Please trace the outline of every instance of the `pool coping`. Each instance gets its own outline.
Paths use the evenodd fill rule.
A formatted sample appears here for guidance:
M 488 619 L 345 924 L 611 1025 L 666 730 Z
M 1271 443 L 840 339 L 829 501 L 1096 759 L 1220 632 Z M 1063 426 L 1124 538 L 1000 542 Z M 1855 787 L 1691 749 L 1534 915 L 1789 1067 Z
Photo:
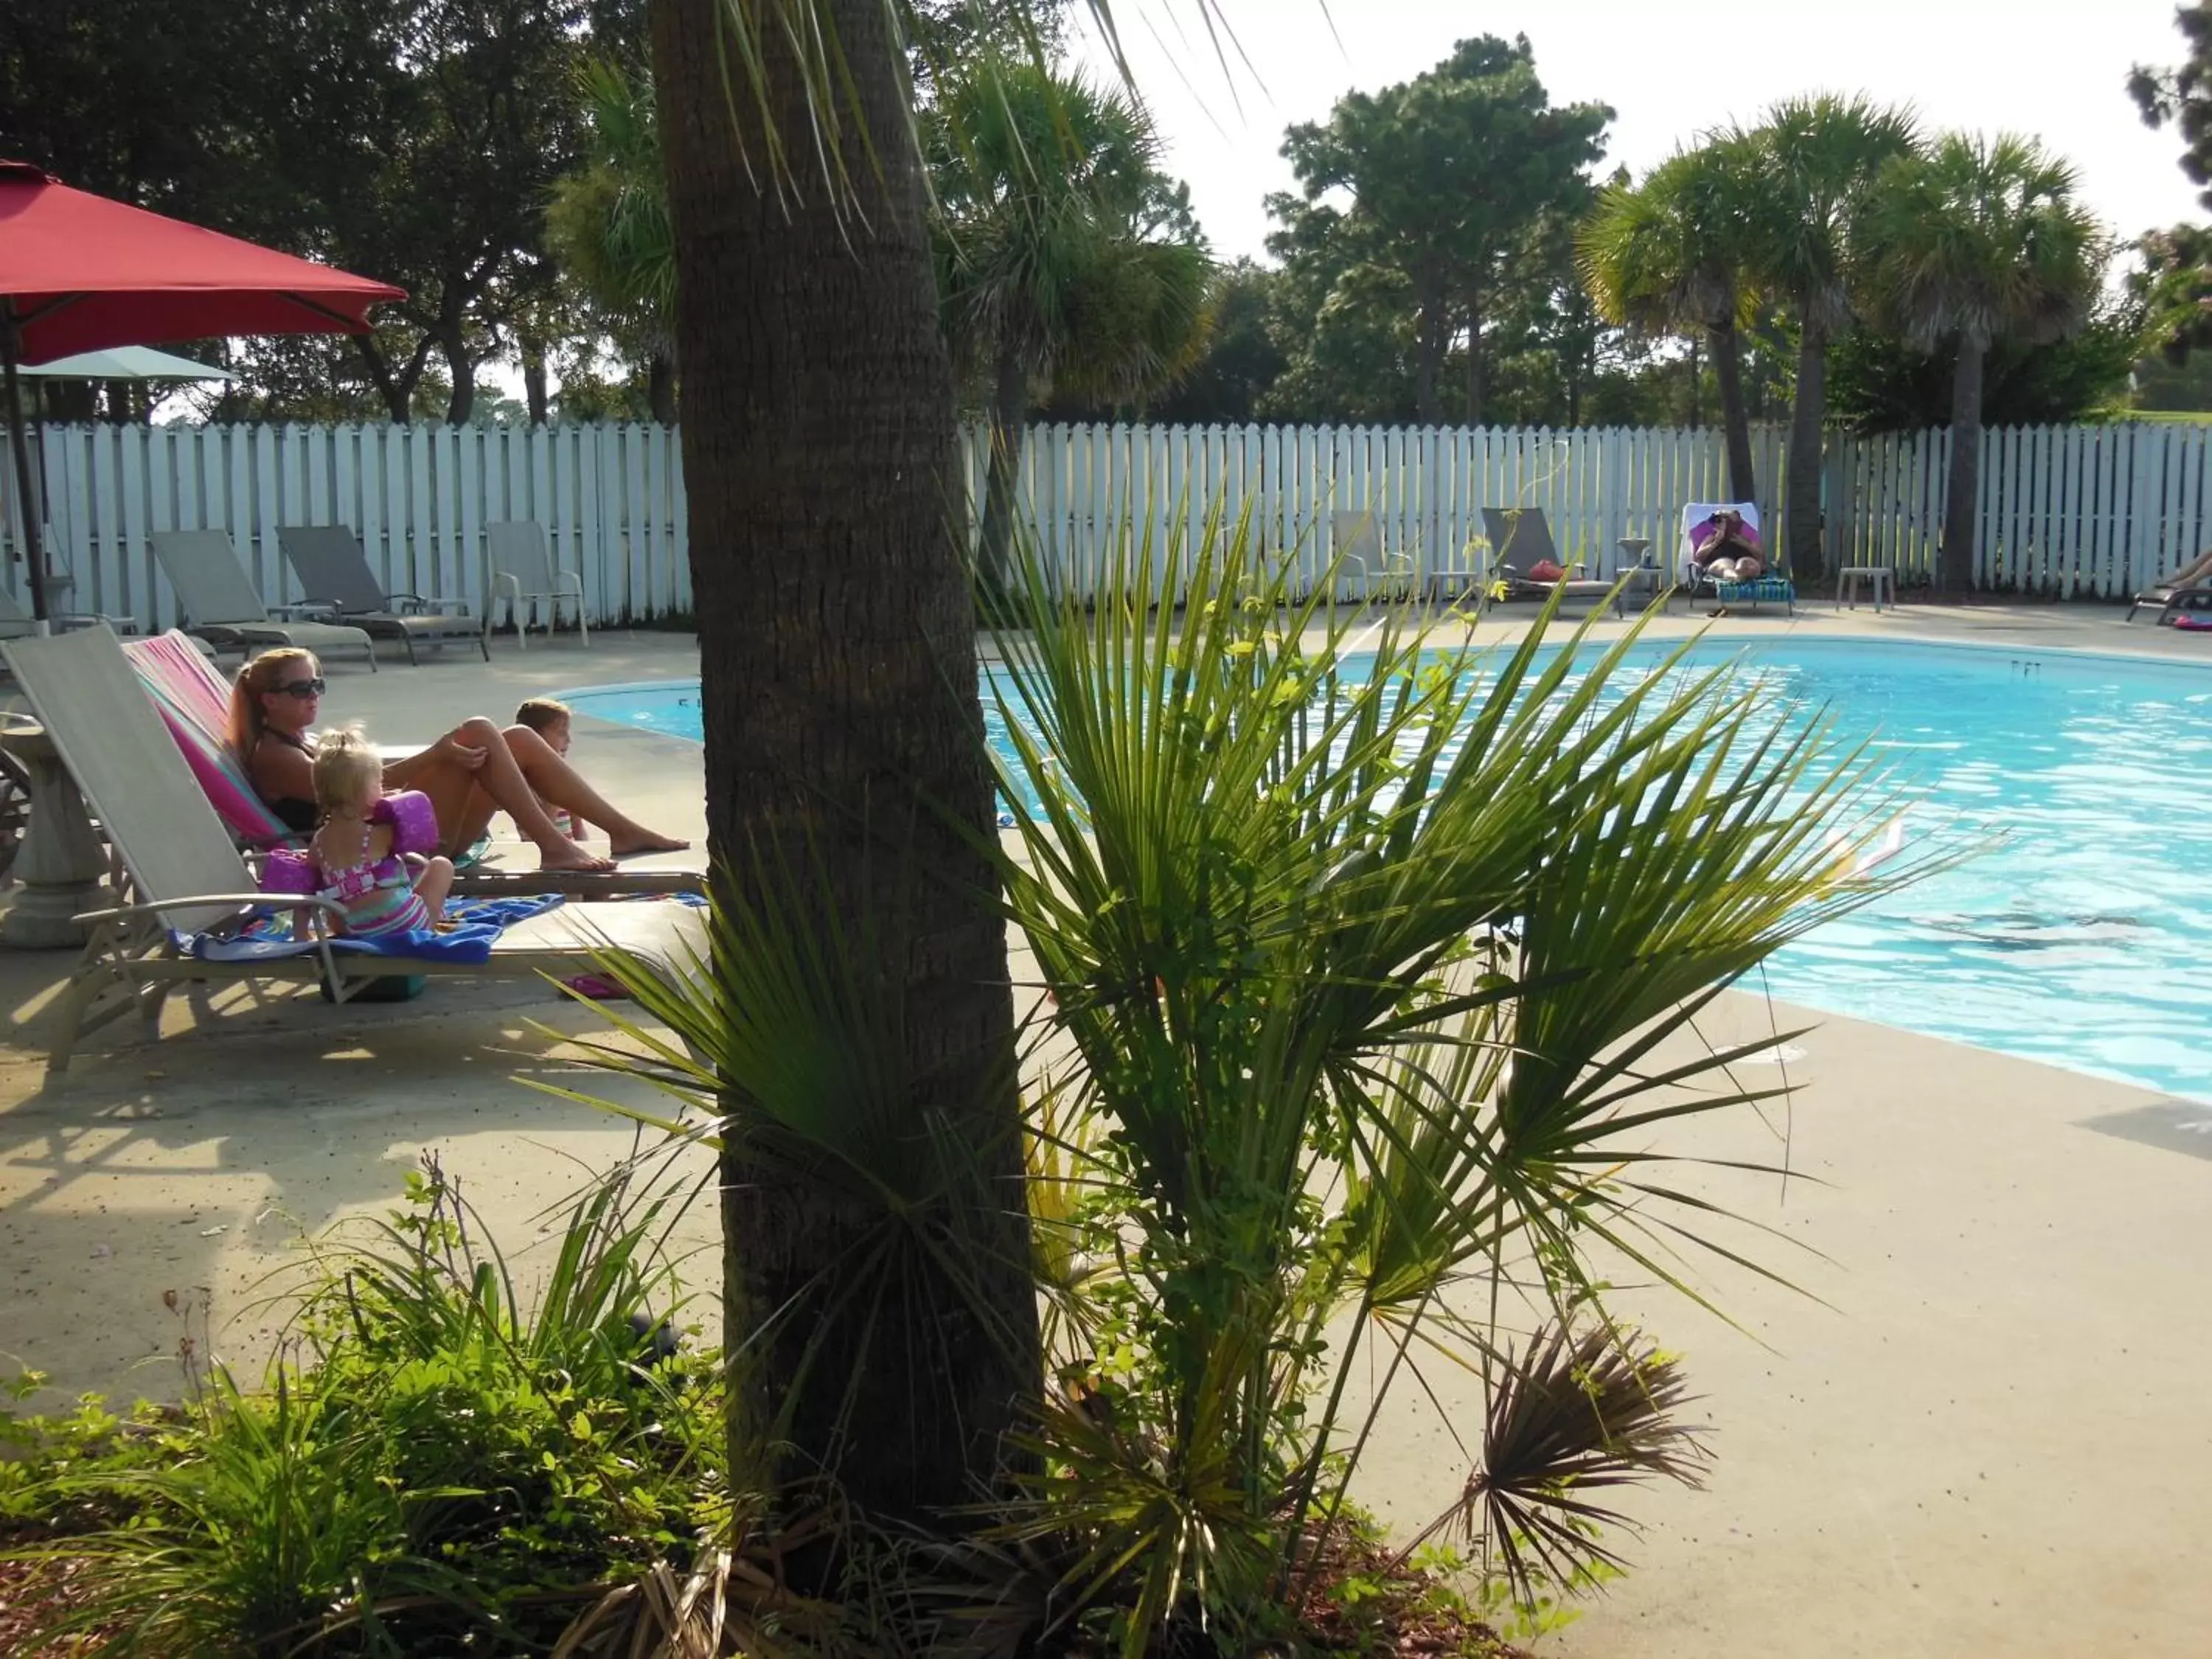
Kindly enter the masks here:
M 1869 635 L 1822 637 L 1739 633 L 1699 633 L 1685 638 L 1639 640 L 1634 642 L 1676 651 L 1706 644 L 1747 648 L 1766 647 L 1819 651 L 1895 648 L 1909 651 L 1961 652 L 2018 659 L 2041 656 L 2120 665 L 2142 665 L 2189 672 L 2212 674 L 2212 653 L 2200 660 L 2152 651 L 2135 652 L 2063 645 L 2030 645 L 2012 641 L 1961 639 L 1902 639 Z M 701 676 L 689 678 L 592 684 L 568 689 L 556 694 L 561 700 L 665 690 L 701 684 Z M 1441 651 L 1473 649 L 1483 653 L 1516 647 L 1514 641 L 1471 641 L 1433 647 Z M 1005 665 L 1002 659 L 979 659 L 979 668 Z M 1604 641 L 1601 651 L 1608 651 L 1626 641 Z M 1575 642 L 1570 640 L 1544 648 L 1565 648 Z M 606 719 L 580 709 L 588 718 Z

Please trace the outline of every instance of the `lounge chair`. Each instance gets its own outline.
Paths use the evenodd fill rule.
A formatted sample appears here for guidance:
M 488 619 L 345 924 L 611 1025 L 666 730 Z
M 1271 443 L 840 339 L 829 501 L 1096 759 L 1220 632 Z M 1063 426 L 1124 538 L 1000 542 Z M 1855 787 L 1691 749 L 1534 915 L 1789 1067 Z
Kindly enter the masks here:
M 48 623 L 51 631 L 62 631 L 104 623 L 118 634 L 136 634 L 141 626 L 136 619 L 82 612 L 60 612 L 49 615 Z M 36 622 L 10 592 L 0 588 L 0 636 L 15 637 L 35 632 Z
M 260 646 L 294 646 L 325 658 L 335 653 L 358 651 L 367 656 L 373 672 L 377 666 L 373 640 L 364 629 L 310 618 L 330 616 L 329 605 L 265 605 L 237 556 L 227 531 L 158 532 L 150 538 L 154 552 L 176 591 L 188 630 L 220 647 L 246 651 Z
M 1587 577 L 1587 565 L 1579 562 L 1571 563 L 1560 557 L 1545 515 L 1540 508 L 1484 508 L 1480 513 L 1491 546 L 1491 571 L 1494 579 L 1504 582 L 1507 599 L 1548 599 L 1555 591 L 1565 600 L 1612 601 L 1617 615 L 1622 614 L 1621 597 L 1613 581 Z M 1535 579 L 1528 573 L 1547 560 L 1570 574 L 1565 577 L 1549 580 Z
M 534 618 L 540 601 L 544 601 L 545 627 L 550 636 L 557 623 L 562 602 L 573 605 L 581 642 L 588 647 L 588 626 L 580 579 L 577 574 L 556 568 L 544 526 L 533 521 L 498 521 L 485 526 L 494 600 L 503 594 L 507 599 L 520 647 L 526 648 L 524 604 Z M 489 635 L 491 617 L 487 605 L 486 629 Z
M 1747 582 L 1715 582 L 1709 580 L 1695 561 L 1692 531 L 1720 511 L 1734 511 L 1741 515 L 1746 526 L 1754 532 L 1763 531 L 1756 503 L 1694 502 L 1686 504 L 1682 510 L 1678 559 L 1682 592 L 1693 598 L 1710 595 L 1723 604 L 1747 603 L 1754 607 L 1765 601 L 1783 601 L 1789 614 L 1794 615 L 1795 582 L 1776 564 L 1774 550 L 1765 545 L 1762 532 L 1762 552 L 1768 567 L 1761 575 Z
M 703 912 L 680 902 L 582 904 L 542 899 L 544 908 L 488 938 L 482 930 L 459 942 L 414 935 L 390 945 L 330 938 L 322 902 L 265 895 L 187 769 L 173 739 L 140 689 L 112 634 L 100 629 L 0 643 L 3 654 L 118 856 L 128 899 L 79 918 L 94 930 L 83 957 L 59 998 L 48 1071 L 64 1072 L 80 1034 L 136 1008 L 157 1033 L 161 1006 L 177 982 L 191 981 L 319 982 L 334 1000 L 347 1000 L 377 980 L 398 975 L 526 978 L 605 973 L 600 953 L 621 949 L 672 981 L 696 975 L 708 957 Z M 254 938 L 251 927 L 303 910 L 318 919 L 305 939 Z
M 345 526 L 280 526 L 277 534 L 280 549 L 299 578 L 310 603 L 328 604 L 335 621 L 362 629 L 375 639 L 397 639 L 404 645 L 410 666 L 417 663 L 417 644 L 438 647 L 457 640 L 474 645 L 489 662 L 488 618 L 470 617 L 465 602 L 428 599 L 412 593 L 385 594 L 372 572 L 357 535 Z
M 2207 550 L 2173 577 L 2134 595 L 2125 621 L 2131 623 L 2137 610 L 2148 606 L 2157 609 L 2156 623 L 2167 624 L 2185 611 L 2212 611 L 2212 568 L 2206 568 L 2212 556 L 2212 550 Z
M 263 803 L 228 740 L 228 686 L 198 654 L 188 635 L 174 629 L 152 639 L 125 643 L 124 658 L 169 731 L 202 793 L 237 842 L 251 849 L 291 844 L 300 838 Z M 454 891 L 483 896 L 555 891 L 585 897 L 705 891 L 707 875 L 697 867 L 665 865 L 628 866 L 609 872 L 502 869 L 479 863 L 465 867 L 457 874 Z M 527 843 L 493 843 L 489 859 L 526 847 Z

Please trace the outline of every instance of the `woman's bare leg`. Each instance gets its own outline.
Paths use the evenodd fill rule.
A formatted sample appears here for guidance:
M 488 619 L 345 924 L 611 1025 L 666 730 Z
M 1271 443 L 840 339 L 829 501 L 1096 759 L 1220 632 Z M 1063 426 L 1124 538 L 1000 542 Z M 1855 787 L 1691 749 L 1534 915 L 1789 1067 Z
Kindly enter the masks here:
M 477 717 L 464 723 L 454 734 L 459 744 L 484 750 L 483 764 L 471 769 L 449 754 L 431 751 L 410 766 L 404 784 L 429 796 L 434 806 L 447 853 L 456 855 L 475 842 L 496 809 L 507 811 L 521 834 L 538 847 L 542 868 L 596 871 L 611 869 L 611 860 L 592 855 L 556 830 L 532 786 L 519 768 L 504 734 L 487 719 Z
M 690 842 L 655 832 L 624 815 L 602 797 L 535 730 L 519 725 L 505 729 L 506 745 L 526 784 L 544 803 L 566 809 L 573 818 L 598 826 L 608 833 L 611 852 L 617 856 L 641 852 L 684 850 Z M 478 740 L 472 736 L 464 739 L 472 744 Z

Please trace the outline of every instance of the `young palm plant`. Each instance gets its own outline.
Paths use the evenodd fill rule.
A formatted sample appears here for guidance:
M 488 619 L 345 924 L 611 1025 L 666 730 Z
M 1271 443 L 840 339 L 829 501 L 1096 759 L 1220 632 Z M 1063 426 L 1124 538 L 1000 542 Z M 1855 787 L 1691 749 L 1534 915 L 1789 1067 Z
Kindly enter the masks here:
M 1487 1448 L 1486 1489 L 1510 1474 L 1523 1507 L 1574 1516 L 1599 1471 L 1684 1470 L 1693 1458 L 1646 1410 L 1679 1386 L 1597 1304 L 1597 1252 L 1679 1284 L 1672 1249 L 1707 1237 L 1705 1204 L 1673 1187 L 1646 1139 L 1668 1119 L 1749 1104 L 1777 1091 L 1738 1082 L 1739 1052 L 1688 1040 L 1699 1012 L 1779 944 L 1868 896 L 1866 883 L 1838 879 L 1834 836 L 1858 768 L 1725 671 L 1644 673 L 1626 641 L 1602 654 L 1542 648 L 1541 630 L 1494 661 L 1385 623 L 1356 639 L 1261 567 L 1249 525 L 1214 522 L 1200 546 L 1161 550 L 1194 567 L 1184 615 L 1060 601 L 1033 582 L 1000 675 L 1019 758 L 1002 766 L 1002 791 L 1042 799 L 1000 866 L 1011 913 L 1036 957 L 1052 1036 L 1076 1056 L 1093 1180 L 1089 1249 L 1114 1255 L 1124 1276 L 1112 1296 L 1088 1293 L 1093 1349 L 1057 1356 L 1083 1382 L 1054 1395 L 1041 1449 L 1072 1480 L 1042 1483 L 1012 1534 L 1085 1540 L 1068 1571 L 1078 1601 L 1113 1593 L 1132 1653 L 1166 1620 L 1196 1613 L 1237 1626 L 1296 1586 L 1314 1535 L 1336 1514 L 1377 1414 L 1437 1363 L 1467 1365 L 1501 1396 L 1574 1352 L 1617 1352 L 1630 1385 L 1577 1394 L 1581 1440 L 1555 1468 L 1529 1476 L 1526 1445 Z M 1565 1524 L 1496 1541 L 1506 1562 L 1565 1565 Z M 1358 1361 L 1383 1379 L 1358 1412 L 1345 1387 Z M 1153 592 L 1149 549 L 1121 592 Z
M 1042 802 L 990 856 L 1041 982 L 1028 1023 L 1034 1273 L 1056 1369 L 1014 1498 L 947 1519 L 981 1539 L 931 1556 L 951 1601 L 1009 1641 L 1077 1620 L 1133 1655 L 1174 1626 L 1247 1640 L 1296 1604 L 1382 1413 L 1459 1369 L 1482 1379 L 1493 1409 L 1461 1504 L 1520 1589 L 1601 1559 L 1592 1491 L 1640 1474 L 1693 1473 L 1698 1449 L 1665 1414 L 1680 1380 L 1602 1307 L 1600 1263 L 1625 1263 L 1695 1293 L 1677 1259 L 1686 1243 L 1743 1260 L 1651 1143 L 1672 1119 L 1751 1105 L 1782 1091 L 1736 1079 L 1746 1048 L 1709 1048 L 1692 1028 L 1717 995 L 1780 945 L 1875 891 L 1838 864 L 1858 823 L 1856 763 L 1729 671 L 1530 638 L 1492 659 L 1288 601 L 1284 573 L 1264 567 L 1252 526 L 1215 520 L 1194 544 L 1133 549 L 1112 592 L 1144 596 L 1170 559 L 1191 571 L 1186 611 L 1060 599 L 1028 554 L 991 679 L 1015 753 L 1000 761 L 1002 793 Z M 876 1218 L 866 1248 L 763 1315 L 823 1330 L 811 1391 L 837 1395 L 836 1364 L 885 1364 L 906 1350 L 895 1291 L 918 1253 L 984 1269 L 963 1211 L 1010 1201 L 869 1079 L 897 1042 L 866 987 L 882 941 L 793 929 L 774 897 L 720 911 L 715 988 L 703 995 L 647 989 L 643 1003 L 705 1058 L 663 1040 L 651 1066 L 690 1102 L 744 1101 L 711 1129 L 765 1145 Z M 1346 1386 L 1356 1367 L 1382 1379 L 1364 1401 Z

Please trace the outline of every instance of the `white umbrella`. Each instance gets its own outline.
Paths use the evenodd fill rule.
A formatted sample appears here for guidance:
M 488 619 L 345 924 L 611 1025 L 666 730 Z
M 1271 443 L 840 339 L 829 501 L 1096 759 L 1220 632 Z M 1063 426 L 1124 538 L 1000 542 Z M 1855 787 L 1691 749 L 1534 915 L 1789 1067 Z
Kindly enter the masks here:
M 21 378 L 57 380 L 121 380 L 234 381 L 238 378 L 228 370 L 146 347 L 125 345 L 85 352 L 36 365 L 20 366 L 16 371 Z M 9 540 L 18 537 L 15 480 L 12 475 L 0 479 L 0 522 L 6 525 Z M 43 479 L 43 454 L 39 465 L 33 469 L 34 489 Z M 43 435 L 33 436 L 33 445 L 43 452 Z
M 20 366 L 18 374 L 26 378 L 114 380 L 234 380 L 237 377 L 229 371 L 143 346 L 125 345 L 82 353 L 36 365 Z

